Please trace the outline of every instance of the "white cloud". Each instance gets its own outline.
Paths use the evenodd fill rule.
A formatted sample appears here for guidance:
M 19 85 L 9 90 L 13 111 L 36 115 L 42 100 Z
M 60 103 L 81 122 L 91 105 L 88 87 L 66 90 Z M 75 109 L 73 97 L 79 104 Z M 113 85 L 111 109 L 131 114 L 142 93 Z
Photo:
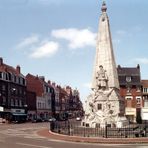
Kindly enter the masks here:
M 87 46 L 95 46 L 96 40 L 96 33 L 91 32 L 89 29 L 82 29 L 82 30 L 74 28 L 70 28 L 68 29 L 63 29 L 53 30 L 51 33 L 52 36 L 59 39 L 64 39 L 68 41 L 69 41 L 68 47 L 72 49 L 81 48 Z
M 133 60 L 135 61 L 142 64 L 148 64 L 148 58 L 137 58 Z
M 37 49 L 33 51 L 35 52 L 31 53 L 30 57 L 35 58 L 39 58 L 48 57 L 54 54 L 58 51 L 59 45 L 57 42 L 50 41 L 45 43 L 39 47 L 35 48 Z
M 23 39 L 16 47 L 17 49 L 21 49 L 25 47 L 29 46 L 35 43 L 39 42 L 39 38 L 38 35 L 32 35 L 28 37 Z

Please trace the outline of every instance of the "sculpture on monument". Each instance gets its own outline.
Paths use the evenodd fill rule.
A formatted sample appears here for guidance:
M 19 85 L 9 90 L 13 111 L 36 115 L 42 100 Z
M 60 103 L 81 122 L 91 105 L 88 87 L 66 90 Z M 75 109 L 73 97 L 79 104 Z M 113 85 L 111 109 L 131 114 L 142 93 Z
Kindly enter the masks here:
M 85 106 L 85 117 L 82 123 L 84 126 L 95 127 L 105 127 L 106 123 L 111 125 L 112 126 L 118 126 L 118 121 L 122 118 L 119 116 L 123 116 L 124 112 L 121 108 L 121 98 L 119 94 L 119 84 L 117 72 L 113 50 L 112 42 L 109 24 L 109 20 L 106 12 L 107 8 L 105 2 L 103 2 L 101 10 L 102 10 L 102 13 L 99 22 L 99 29 L 98 33 L 96 51 L 96 55 L 93 73 L 92 88 L 92 93 L 88 96 L 84 106 Z
M 102 64 L 101 66 L 100 64 L 99 69 L 97 73 L 96 79 L 97 81 L 97 85 L 98 89 L 102 88 L 106 88 L 107 86 L 107 84 L 108 78 L 106 74 L 106 70 L 104 70 Z

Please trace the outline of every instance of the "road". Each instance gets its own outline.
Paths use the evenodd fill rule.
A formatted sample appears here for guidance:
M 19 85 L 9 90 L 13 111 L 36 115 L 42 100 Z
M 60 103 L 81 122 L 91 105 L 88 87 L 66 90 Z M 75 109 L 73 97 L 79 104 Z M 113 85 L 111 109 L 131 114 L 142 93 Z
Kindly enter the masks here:
M 0 148 L 77 148 L 75 147 L 80 148 L 148 148 L 148 145 L 144 144 L 145 145 L 112 145 L 98 144 L 82 143 L 66 142 L 55 140 L 50 139 L 42 137 L 36 134 L 37 131 L 42 129 L 43 128 L 48 127 L 48 123 L 26 123 L 22 124 L 6 124 L 0 125 Z

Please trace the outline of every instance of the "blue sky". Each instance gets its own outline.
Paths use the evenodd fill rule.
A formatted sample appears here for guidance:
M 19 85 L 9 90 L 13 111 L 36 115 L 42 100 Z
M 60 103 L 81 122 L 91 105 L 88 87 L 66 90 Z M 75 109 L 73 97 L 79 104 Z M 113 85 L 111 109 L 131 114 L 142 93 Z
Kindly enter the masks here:
M 98 28 L 98 21 L 101 11 L 102 0 L 25 0 L 0 0 L 0 56 L 4 58 L 4 62 L 15 67 L 15 66 L 19 64 L 24 75 L 28 73 L 36 75 L 44 75 L 46 79 L 53 81 L 63 86 L 68 85 L 79 89 L 83 101 L 90 91 L 89 85 L 91 81 L 95 52 L 95 39 Z M 108 9 L 107 11 L 110 21 L 111 30 L 114 50 L 117 65 L 132 67 L 140 63 L 141 69 L 141 75 L 142 79 L 148 79 L 148 17 L 147 0 L 106 0 Z

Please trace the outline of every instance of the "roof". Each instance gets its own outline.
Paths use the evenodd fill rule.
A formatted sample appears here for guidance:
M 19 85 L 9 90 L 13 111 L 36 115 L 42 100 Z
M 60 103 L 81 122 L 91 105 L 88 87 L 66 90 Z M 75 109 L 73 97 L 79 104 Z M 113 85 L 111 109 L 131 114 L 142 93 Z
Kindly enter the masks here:
M 117 70 L 119 79 L 119 84 L 122 85 L 128 85 L 126 84 L 133 85 L 141 85 L 141 81 L 140 70 L 139 64 L 137 67 L 124 67 L 118 66 Z M 130 77 L 131 81 L 127 81 L 127 77 Z
M 135 76 L 140 76 L 140 69 L 136 67 L 137 68 L 131 67 L 126 68 L 128 67 L 119 67 L 117 68 L 118 74 L 119 75 L 121 75 L 132 76 L 130 75 Z
M 24 77 L 24 75 L 20 73 L 13 67 L 3 63 L 4 64 L 0 65 L 0 72 L 7 72 L 17 75 L 15 76 L 20 76 Z

